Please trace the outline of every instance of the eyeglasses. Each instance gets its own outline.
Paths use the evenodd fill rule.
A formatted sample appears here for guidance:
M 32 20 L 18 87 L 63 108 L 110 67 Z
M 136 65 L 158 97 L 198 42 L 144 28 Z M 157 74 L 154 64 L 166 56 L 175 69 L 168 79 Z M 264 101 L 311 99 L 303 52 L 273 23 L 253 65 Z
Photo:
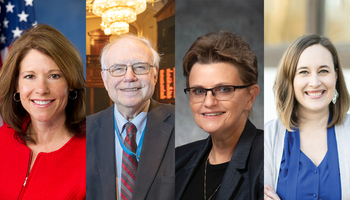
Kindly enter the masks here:
M 124 76 L 126 74 L 128 66 L 130 66 L 130 65 L 120 64 L 114 64 L 108 69 L 103 69 L 103 71 L 109 71 L 110 75 L 114 77 Z M 150 70 L 150 67 L 154 67 L 153 66 L 147 63 L 135 63 L 131 65 L 133 71 L 135 75 L 139 75 L 148 74 Z
M 246 88 L 252 85 L 253 84 L 249 85 L 237 86 L 227 85 L 219 86 L 212 88 L 208 89 L 197 87 L 188 88 L 184 89 L 184 91 L 187 97 L 190 102 L 197 103 L 204 102 L 206 96 L 208 91 L 211 91 L 213 96 L 219 101 L 223 101 L 232 99 L 235 90 L 238 89 Z

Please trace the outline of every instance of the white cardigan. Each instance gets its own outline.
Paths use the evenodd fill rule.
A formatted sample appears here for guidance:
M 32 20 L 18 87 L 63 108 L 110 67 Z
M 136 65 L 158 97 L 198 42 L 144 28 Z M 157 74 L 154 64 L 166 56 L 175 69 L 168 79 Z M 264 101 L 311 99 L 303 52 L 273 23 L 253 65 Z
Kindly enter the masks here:
M 264 126 L 264 183 L 269 185 L 276 191 L 277 184 L 283 152 L 286 129 L 277 118 L 268 122 Z M 350 115 L 347 115 L 345 120 L 344 120 L 343 124 L 335 126 L 335 133 L 336 137 L 340 172 L 341 180 L 341 184 L 342 200 L 350 200 Z

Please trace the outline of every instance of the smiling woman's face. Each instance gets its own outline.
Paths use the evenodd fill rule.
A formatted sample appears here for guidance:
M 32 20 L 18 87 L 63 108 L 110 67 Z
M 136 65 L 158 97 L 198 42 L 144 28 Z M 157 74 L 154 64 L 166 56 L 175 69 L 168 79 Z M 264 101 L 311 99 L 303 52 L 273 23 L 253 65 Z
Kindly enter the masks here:
M 328 106 L 332 99 L 335 91 L 337 77 L 331 53 L 324 47 L 321 45 L 317 44 L 309 47 L 304 50 L 300 56 L 295 75 L 294 80 L 293 89 L 294 87 L 295 97 L 299 105 L 298 107 L 299 111 L 316 112 L 328 111 Z
M 212 135 L 216 135 L 230 133 L 233 131 L 245 126 L 246 121 L 253 102 L 249 96 L 249 89 L 243 88 L 245 89 L 236 89 L 232 98 L 233 99 L 218 101 L 209 90 L 203 102 L 196 103 L 190 102 L 190 104 L 194 118 L 198 126 Z M 229 63 L 219 62 L 220 63 L 203 64 L 195 63 L 192 68 L 189 77 L 189 87 L 198 87 L 207 89 L 219 86 L 226 85 L 242 86 L 244 84 L 240 78 L 237 69 L 234 65 Z
M 35 120 L 39 122 L 55 122 L 55 121 L 65 119 L 65 110 L 68 100 L 68 95 L 69 89 L 68 84 L 62 72 L 52 58 L 36 50 L 32 49 L 27 54 L 21 62 L 19 76 L 17 92 L 20 92 L 20 99 L 23 107 L 30 115 L 32 121 Z

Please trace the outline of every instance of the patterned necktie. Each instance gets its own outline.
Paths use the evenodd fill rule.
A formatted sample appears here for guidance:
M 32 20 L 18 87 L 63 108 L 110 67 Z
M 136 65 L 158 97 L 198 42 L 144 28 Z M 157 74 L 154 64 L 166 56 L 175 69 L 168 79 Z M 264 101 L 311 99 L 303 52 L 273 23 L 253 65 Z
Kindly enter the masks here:
M 135 155 L 130 155 L 123 151 L 122 162 L 121 188 L 121 192 L 120 194 L 122 199 L 125 200 L 131 200 L 132 198 L 133 190 L 136 177 L 136 175 L 138 163 Z M 125 125 L 126 134 L 127 133 L 124 141 L 124 145 L 132 152 L 136 154 L 137 145 L 136 142 L 136 135 L 137 129 L 134 124 L 133 124 L 129 122 Z

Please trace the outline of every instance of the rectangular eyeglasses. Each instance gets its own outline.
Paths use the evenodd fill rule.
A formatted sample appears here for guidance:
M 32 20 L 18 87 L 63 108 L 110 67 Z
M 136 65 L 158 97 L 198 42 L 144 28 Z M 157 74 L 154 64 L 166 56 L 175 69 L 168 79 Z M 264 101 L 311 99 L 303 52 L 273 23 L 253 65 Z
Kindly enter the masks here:
M 252 85 L 253 84 L 249 85 L 238 86 L 228 85 L 218 86 L 216 87 L 207 89 L 199 87 L 193 87 L 184 89 L 184 91 L 189 101 L 195 103 L 204 102 L 206 96 L 208 91 L 211 91 L 213 96 L 219 101 L 223 101 L 232 99 L 235 90 L 238 89 L 246 88 Z
M 120 64 L 116 64 L 112 65 L 109 69 L 103 69 L 103 71 L 109 71 L 110 75 L 114 77 L 124 76 L 126 74 L 128 66 L 131 66 L 133 71 L 135 75 L 139 75 L 148 74 L 150 70 L 150 67 L 154 67 L 148 63 L 145 63 L 141 62 L 139 63 L 135 63 L 131 65 Z

